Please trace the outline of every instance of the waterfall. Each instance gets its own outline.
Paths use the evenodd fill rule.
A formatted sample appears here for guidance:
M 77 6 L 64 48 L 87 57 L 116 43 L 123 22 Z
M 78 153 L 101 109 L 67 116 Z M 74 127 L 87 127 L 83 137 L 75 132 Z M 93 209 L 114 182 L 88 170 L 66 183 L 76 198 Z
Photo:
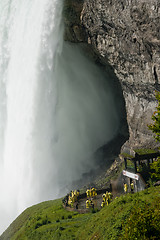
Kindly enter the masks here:
M 63 30 L 62 15 L 63 1 L 57 0 L 0 0 L 0 233 L 4 230 L 19 213 L 27 207 L 38 202 L 55 198 L 64 194 L 58 191 L 73 181 L 81 178 L 82 174 L 96 167 L 93 160 L 93 155 L 97 149 L 107 143 L 118 130 L 118 119 L 115 100 L 109 83 L 111 79 L 86 57 L 78 46 L 63 42 Z

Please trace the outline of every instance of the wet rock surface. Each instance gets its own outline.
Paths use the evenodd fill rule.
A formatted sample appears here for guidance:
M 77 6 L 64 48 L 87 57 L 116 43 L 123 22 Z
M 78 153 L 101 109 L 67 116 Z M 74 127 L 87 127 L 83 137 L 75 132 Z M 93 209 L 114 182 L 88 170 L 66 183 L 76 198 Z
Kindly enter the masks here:
M 107 67 L 110 65 L 114 71 L 121 84 L 126 106 L 127 118 L 130 136 L 129 141 L 126 145 L 134 147 L 146 146 L 149 147 L 155 145 L 152 134 L 148 129 L 146 125 L 151 123 L 151 116 L 156 107 L 155 94 L 155 90 L 160 90 L 160 8 L 160 4 L 159 0 L 125 0 L 121 1 L 117 0 L 65 0 L 64 14 L 65 22 L 65 40 L 85 44 L 94 57 L 96 61 Z

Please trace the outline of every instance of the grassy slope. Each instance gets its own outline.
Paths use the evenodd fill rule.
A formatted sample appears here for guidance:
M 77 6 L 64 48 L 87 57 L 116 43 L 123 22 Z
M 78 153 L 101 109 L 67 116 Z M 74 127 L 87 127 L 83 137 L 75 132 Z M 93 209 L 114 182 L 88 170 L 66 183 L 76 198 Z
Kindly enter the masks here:
M 53 239 L 57 240 L 62 239 L 66 240 L 69 239 L 78 239 L 82 240 L 93 239 L 125 239 L 123 235 L 125 231 L 125 225 L 128 220 L 133 209 L 140 208 L 143 203 L 146 202 L 150 204 L 154 203 L 155 199 L 160 202 L 160 186 L 155 188 L 149 188 L 142 192 L 135 194 L 127 194 L 126 196 L 122 196 L 114 200 L 107 208 L 107 206 L 97 213 L 79 214 L 76 212 L 68 212 L 62 208 L 61 200 L 50 201 L 39 204 L 29 208 L 20 215 L 11 225 L 7 230 L 0 238 L 0 240 L 7 240 L 5 239 L 13 240 L 30 239 L 34 240 L 45 239 Z

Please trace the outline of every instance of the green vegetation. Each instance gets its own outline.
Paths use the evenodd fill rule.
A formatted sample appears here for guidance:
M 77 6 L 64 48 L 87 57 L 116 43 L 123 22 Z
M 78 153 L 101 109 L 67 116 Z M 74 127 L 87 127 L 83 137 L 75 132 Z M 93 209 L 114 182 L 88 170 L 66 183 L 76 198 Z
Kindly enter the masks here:
M 160 92 L 157 91 L 156 94 L 156 98 L 158 102 L 158 105 L 156 109 L 157 109 L 154 113 L 152 117 L 152 119 L 154 123 L 148 126 L 148 128 L 156 135 L 154 136 L 157 141 L 160 141 Z
M 76 212 L 68 212 L 62 207 L 61 200 L 56 200 L 52 201 L 44 202 L 27 209 L 16 219 L 4 234 L 0 238 L 1 239 L 9 239 L 14 240 L 27 239 L 31 240 L 48 239 L 75 239 L 75 234 L 80 226 L 87 221 L 89 213 L 84 215 Z
M 35 240 L 52 239 L 56 240 L 62 239 L 66 240 L 71 239 L 81 240 L 102 239 L 107 239 L 111 240 L 118 239 L 158 239 L 160 232 L 159 226 L 160 218 L 160 187 L 153 187 L 147 189 L 144 191 L 134 194 L 123 195 L 113 201 L 110 205 L 105 207 L 100 211 L 95 211 L 85 214 L 80 214 L 76 212 L 69 212 L 64 209 L 61 204 L 61 199 L 59 200 L 45 202 L 29 208 L 20 215 L 0 238 L 2 240 L 10 239 L 11 240 Z
M 155 160 L 154 162 L 150 164 L 150 173 L 151 179 L 155 182 L 159 180 L 160 180 L 160 157 L 158 157 L 156 162 Z
M 157 153 L 157 150 L 153 149 L 146 149 L 148 148 L 144 149 L 143 148 L 139 149 L 134 149 L 134 150 L 137 154 L 142 155 L 148 154 Z
M 50 239 L 59 240 L 90 240 L 94 239 L 101 240 L 118 240 L 116 239 L 127 240 L 144 239 L 148 240 L 151 239 L 158 240 L 160 235 L 160 230 L 159 226 L 160 220 L 160 186 L 158 187 L 151 187 L 139 193 L 123 195 L 113 200 L 110 204 L 99 211 L 95 210 L 90 211 L 90 213 L 82 214 L 73 211 L 69 212 L 62 207 L 61 199 L 42 203 L 31 207 L 24 211 L 10 226 L 0 237 L 0 240 L 46 240 Z M 158 103 L 157 109 L 152 118 L 155 123 L 148 127 L 156 134 L 156 140 L 160 141 L 160 95 L 158 92 L 156 96 Z M 160 157 L 154 163 L 150 164 L 150 187 L 152 183 L 160 179 Z M 117 171 L 109 171 L 104 180 L 102 177 L 97 184 L 102 185 L 111 179 L 117 178 L 123 167 L 123 162 L 112 167 Z M 156 150 L 150 149 L 136 149 L 135 152 L 140 155 L 152 153 L 156 153 Z M 140 170 L 146 174 L 149 174 L 148 169 L 143 169 L 147 166 L 143 165 Z M 132 168 L 134 167 L 132 160 L 127 160 L 127 165 Z M 134 157 L 133 156 L 123 153 L 122 156 L 130 159 Z
M 159 151 L 157 149 L 145 148 L 140 148 L 138 149 L 134 149 L 134 152 L 138 154 L 138 155 L 142 155 L 149 154 L 157 153 Z M 134 156 L 124 152 L 120 154 L 121 156 L 126 158 L 130 159 L 134 158 Z
M 130 158 L 134 158 L 135 157 L 127 153 L 124 152 L 120 154 L 122 157 L 132 159 Z
M 127 169 L 134 169 L 134 162 L 132 160 L 128 160 L 127 158 Z
M 147 240 L 154 239 L 159 239 L 160 233 L 159 225 L 160 217 L 160 200 L 159 198 L 155 198 L 155 199 L 151 204 L 141 201 L 139 204 L 139 206 L 135 206 L 131 215 L 126 224 L 125 228 L 125 232 L 123 236 L 123 239 L 149 239 Z

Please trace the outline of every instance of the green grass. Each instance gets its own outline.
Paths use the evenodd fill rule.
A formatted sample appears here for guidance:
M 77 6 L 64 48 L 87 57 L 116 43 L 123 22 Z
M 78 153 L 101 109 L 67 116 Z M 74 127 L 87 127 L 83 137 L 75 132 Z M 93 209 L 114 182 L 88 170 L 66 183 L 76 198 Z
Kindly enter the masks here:
M 134 156 L 124 152 L 123 151 L 120 155 L 125 158 L 130 158 L 128 159 L 133 158 L 134 158 Z
M 69 212 L 64 209 L 61 204 L 61 198 L 60 200 L 50 201 L 39 204 L 25 210 L 12 224 L 8 229 L 6 233 L 2 235 L 1 239 L 18 239 L 16 240 L 25 239 L 38 239 L 36 240 L 43 239 L 73 239 L 75 233 L 77 229 L 83 222 L 87 221 L 88 214 L 83 215 L 76 212 Z
M 140 155 L 148 154 L 157 153 L 157 150 L 153 149 L 145 149 L 141 148 L 143 149 L 134 149 L 135 152 Z
M 53 239 L 58 240 L 65 239 L 63 240 L 72 239 L 80 240 L 103 239 L 133 239 L 128 237 L 128 231 L 127 223 L 132 220 L 136 216 L 137 217 L 136 213 L 137 209 L 143 210 L 141 218 L 144 214 L 143 209 L 147 209 L 144 206 L 145 203 L 148 209 L 155 209 L 155 211 L 160 212 L 160 187 L 155 188 L 150 188 L 140 193 L 123 195 L 115 200 L 108 206 L 104 207 L 101 211 L 94 213 L 80 214 L 76 212 L 69 212 L 64 209 L 61 204 L 61 199 L 42 203 L 29 208 L 22 213 L 11 225 L 7 230 L 0 238 L 0 240 L 4 240 L 8 239 L 13 240 L 28 240 Z M 158 217 L 155 221 L 160 221 Z M 158 203 L 159 201 L 159 205 L 155 205 Z M 141 239 L 147 239 L 146 237 Z M 155 215 L 159 217 L 159 215 Z
M 147 154 L 157 153 L 159 151 L 156 149 L 152 149 L 148 148 L 150 149 L 144 148 L 146 149 L 142 148 L 140 149 L 134 149 L 134 152 L 138 154 L 138 155 L 142 155 Z M 134 158 L 134 156 L 124 152 L 123 151 L 120 155 L 126 158 L 130 158 L 128 159 Z
M 136 194 L 129 194 L 125 197 L 124 195 L 115 200 L 107 207 L 107 206 L 98 213 L 94 215 L 86 225 L 79 229 L 79 235 L 82 236 L 78 239 L 94 239 L 94 237 L 94 236 L 98 236 L 95 239 L 128 239 L 125 236 L 126 230 L 126 226 L 130 218 L 132 212 L 134 212 L 136 208 L 137 209 L 141 208 L 143 206 L 144 202 L 150 204 L 154 203 L 154 201 L 158 201 L 159 198 L 159 204 L 158 209 L 160 206 L 160 188 L 151 188 Z

